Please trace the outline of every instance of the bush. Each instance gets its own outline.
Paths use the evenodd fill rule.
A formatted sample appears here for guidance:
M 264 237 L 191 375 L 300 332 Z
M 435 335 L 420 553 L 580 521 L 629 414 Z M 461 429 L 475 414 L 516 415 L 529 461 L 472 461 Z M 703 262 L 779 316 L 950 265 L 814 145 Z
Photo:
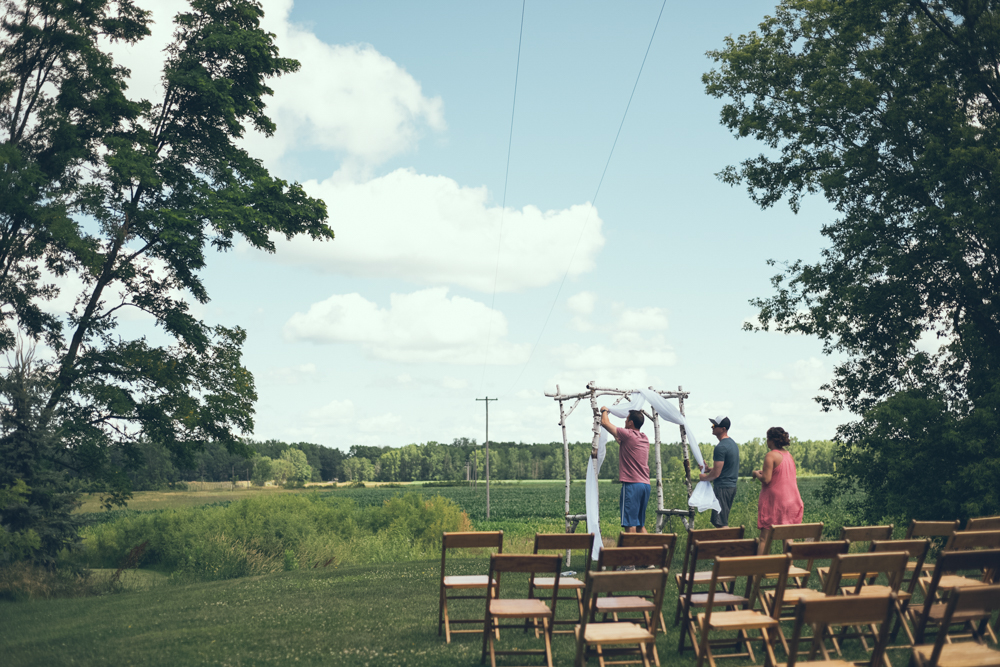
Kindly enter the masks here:
M 91 567 L 117 567 L 126 553 L 140 542 L 150 541 L 142 564 L 204 581 L 258 575 L 289 569 L 334 566 L 344 563 L 365 563 L 409 560 L 435 555 L 442 531 L 470 530 L 469 519 L 454 502 L 439 496 L 427 500 L 415 493 L 389 498 L 380 506 L 361 508 L 351 499 L 313 493 L 249 498 L 224 505 L 123 515 L 118 520 L 90 526 L 84 532 L 84 549 L 81 563 Z

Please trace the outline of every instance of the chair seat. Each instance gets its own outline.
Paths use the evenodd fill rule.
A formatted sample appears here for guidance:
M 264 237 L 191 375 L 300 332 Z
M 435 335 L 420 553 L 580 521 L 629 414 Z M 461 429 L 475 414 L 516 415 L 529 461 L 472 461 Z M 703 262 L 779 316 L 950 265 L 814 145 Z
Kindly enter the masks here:
M 596 608 L 598 613 L 613 613 L 635 611 L 648 611 L 654 609 L 654 604 L 644 598 L 637 596 L 618 596 L 614 597 L 602 597 L 597 599 Z
M 559 581 L 559 589 L 585 589 L 585 583 L 578 579 L 570 577 L 562 577 Z M 555 577 L 535 577 L 534 582 L 535 588 L 550 589 L 555 586 Z
M 532 618 L 551 617 L 551 611 L 545 603 L 537 599 L 494 599 L 490 601 L 490 612 L 493 616 L 503 618 Z
M 716 591 L 713 605 L 724 606 L 743 604 L 748 602 L 747 598 L 740 596 Z M 707 605 L 708 597 L 708 593 L 698 593 L 690 595 L 690 605 L 703 606 Z
M 840 660 L 833 660 L 825 661 L 821 660 L 817 661 L 807 661 L 797 660 L 795 664 L 797 667 L 800 665 L 809 665 L 827 667 L 857 667 L 858 663 Z M 775 667 L 787 667 L 787 663 L 778 663 Z
M 1000 651 L 974 642 L 962 642 L 964 643 L 944 644 L 938 663 L 938 667 L 992 667 L 1000 665 Z M 925 663 L 929 661 L 934 649 L 934 645 L 919 645 L 914 648 L 914 655 L 919 654 Z
M 956 611 L 953 616 L 953 622 L 956 623 L 979 619 L 987 615 L 986 610 L 968 610 L 964 611 Z M 936 624 L 941 622 L 945 612 L 946 604 L 935 604 L 930 609 L 928 615 L 928 620 Z
M 982 581 L 957 575 L 943 575 L 940 579 L 938 586 L 939 589 L 950 589 L 958 587 L 981 586 L 985 585 Z
M 704 571 L 695 571 L 693 580 L 695 584 L 707 584 L 711 582 L 712 575 L 712 571 L 708 570 Z M 719 577 L 718 581 L 728 583 L 734 581 L 735 577 L 726 576 L 722 577 Z M 689 579 L 683 575 L 679 574 L 677 578 L 680 583 Z
M 860 589 L 859 596 L 866 597 L 884 597 L 889 595 L 892 591 L 891 587 L 882 585 L 865 585 Z M 905 591 L 897 591 L 897 597 L 901 603 L 908 600 L 912 597 L 911 594 Z M 854 595 L 854 586 L 845 586 L 840 589 L 846 595 Z
M 811 573 L 808 570 L 791 565 L 788 572 L 788 578 L 793 578 L 806 577 Z M 775 579 L 779 578 L 779 574 L 775 573 L 773 574 L 769 574 L 764 576 L 765 579 Z
M 453 577 L 444 577 L 444 588 L 485 588 L 490 585 L 490 577 L 484 574 L 482 575 L 473 575 Z M 496 580 L 492 581 L 495 585 Z
M 821 591 L 806 588 L 798 589 L 787 589 L 786 587 L 782 601 L 783 605 L 793 605 L 802 599 L 813 599 L 826 597 L 825 593 Z
M 585 641 L 590 644 L 599 644 L 644 643 L 653 641 L 654 637 L 649 631 L 637 624 L 628 622 L 616 622 L 612 623 L 591 623 L 586 626 Z M 579 641 L 580 626 L 576 625 L 576 636 Z
M 777 626 L 778 622 L 771 617 L 753 610 L 736 610 L 738 611 L 716 612 L 712 613 L 709 619 L 709 628 L 724 630 L 729 629 L 759 629 Z M 697 616 L 700 627 L 704 627 L 706 614 L 702 613 Z

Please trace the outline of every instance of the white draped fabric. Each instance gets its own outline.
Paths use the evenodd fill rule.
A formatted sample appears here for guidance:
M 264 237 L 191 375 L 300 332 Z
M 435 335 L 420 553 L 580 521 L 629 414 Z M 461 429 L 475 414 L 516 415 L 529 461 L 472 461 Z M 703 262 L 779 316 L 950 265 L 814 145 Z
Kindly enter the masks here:
M 684 427 L 691 446 L 691 451 L 700 469 L 705 464 L 696 439 L 685 418 L 678 409 L 651 390 L 641 389 L 631 394 L 629 404 L 625 405 L 621 404 L 609 407 L 609 412 L 619 418 L 626 418 L 630 410 L 640 410 L 647 400 L 659 416 L 667 421 Z M 586 483 L 586 508 L 588 532 L 593 533 L 595 537 L 592 557 L 596 562 L 602 545 L 599 518 L 598 476 L 606 455 L 606 446 L 609 435 L 608 431 L 601 426 L 598 447 L 597 458 L 592 460 L 588 467 Z M 701 512 L 711 509 L 718 511 L 721 509 L 710 482 L 699 482 L 689 499 L 689 505 Z

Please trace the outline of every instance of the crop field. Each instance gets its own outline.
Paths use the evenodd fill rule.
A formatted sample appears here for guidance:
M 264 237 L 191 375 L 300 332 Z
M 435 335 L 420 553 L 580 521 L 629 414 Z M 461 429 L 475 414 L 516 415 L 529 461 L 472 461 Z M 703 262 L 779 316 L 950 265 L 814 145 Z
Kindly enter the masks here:
M 482 638 L 461 634 L 448 646 L 437 635 L 439 557 L 425 550 L 415 559 L 398 552 L 395 561 L 363 565 L 317 566 L 216 581 L 197 581 L 145 570 L 124 573 L 122 591 L 112 595 L 0 603 L 0 648 L 6 665 L 100 665 L 112 663 L 155 665 L 199 664 L 210 665 L 306 664 L 366 665 L 478 665 Z M 530 551 L 534 531 L 562 531 L 563 485 L 556 483 L 495 483 L 491 489 L 491 520 L 485 520 L 485 487 L 473 487 L 348 488 L 293 491 L 176 492 L 156 496 L 152 501 L 137 493 L 136 504 L 156 509 L 126 510 L 120 517 L 155 516 L 174 511 L 188 512 L 196 498 L 204 502 L 206 512 L 249 498 L 304 494 L 319 503 L 340 506 L 347 498 L 359 508 L 378 508 L 403 493 L 450 498 L 468 514 L 475 529 L 505 531 L 505 553 Z M 829 520 L 840 526 L 840 508 L 824 506 L 811 496 L 824 480 L 804 477 L 800 482 L 807 509 L 806 520 Z M 746 525 L 748 536 L 756 535 L 756 485 L 742 484 L 731 521 Z M 602 529 L 607 543 L 617 539 L 618 485 L 601 484 Z M 672 627 L 657 642 L 662 660 L 694 666 L 690 653 L 677 657 L 678 630 Z M 482 573 L 483 554 L 450 560 L 450 574 Z M 573 641 L 565 634 L 554 639 L 555 664 L 572 664 Z M 532 635 L 506 630 L 502 638 L 506 646 L 530 647 L 534 642 Z M 571 512 L 583 512 L 583 483 L 573 483 Z M 482 613 L 481 603 L 466 602 L 452 613 L 473 618 Z M 523 594 L 524 580 L 505 579 L 503 596 Z M 668 586 L 664 611 L 670 626 L 676 594 L 672 583 Z M 664 503 L 671 508 L 681 499 L 681 488 Z M 559 617 L 569 618 L 571 605 L 560 603 Z M 698 516 L 698 525 L 707 524 L 707 513 Z M 573 570 L 585 565 L 576 558 Z M 107 569 L 94 576 L 110 576 Z

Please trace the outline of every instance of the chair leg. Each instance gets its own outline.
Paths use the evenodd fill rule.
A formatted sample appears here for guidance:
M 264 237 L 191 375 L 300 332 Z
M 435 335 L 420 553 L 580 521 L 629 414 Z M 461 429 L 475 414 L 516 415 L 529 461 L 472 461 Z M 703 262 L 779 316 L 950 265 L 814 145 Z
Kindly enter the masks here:
M 547 667 L 553 667 L 553 662 L 551 640 L 553 625 L 546 617 L 542 619 L 543 630 L 545 641 L 545 649 L 546 663 Z
M 446 643 L 450 644 L 451 640 L 450 624 L 449 619 L 447 601 L 447 595 L 444 591 L 442 599 L 442 608 L 443 620 L 445 631 Z
M 492 620 L 489 611 L 489 601 L 487 601 L 487 610 L 484 622 L 483 640 L 481 660 L 481 663 L 485 661 L 487 650 L 487 645 L 489 642 L 489 650 L 494 667 L 495 665 L 495 659 L 493 646 L 492 627 L 491 629 Z
M 639 648 L 643 663 L 643 667 L 651 667 L 650 664 L 647 653 L 648 653 L 648 647 L 654 643 L 651 642 L 647 644 L 640 644 Z M 659 663 L 657 658 L 656 666 L 659 667 Z M 653 650 L 655 651 L 655 646 L 653 646 Z

